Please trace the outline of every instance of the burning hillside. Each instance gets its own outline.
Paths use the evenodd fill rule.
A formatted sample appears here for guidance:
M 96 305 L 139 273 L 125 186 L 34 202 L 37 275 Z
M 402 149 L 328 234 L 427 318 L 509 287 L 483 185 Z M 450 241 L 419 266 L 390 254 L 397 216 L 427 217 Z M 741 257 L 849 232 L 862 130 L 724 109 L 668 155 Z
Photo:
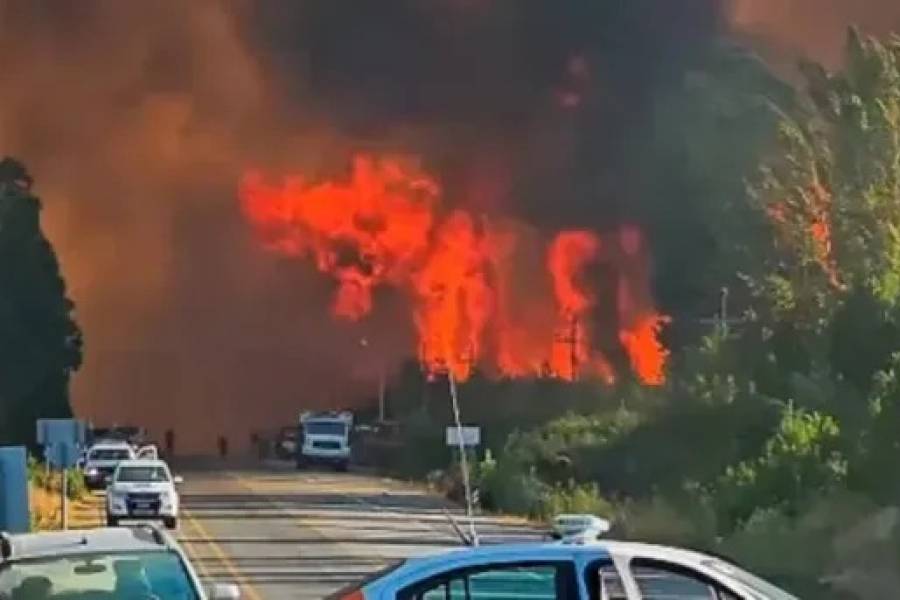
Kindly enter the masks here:
M 309 181 L 299 176 L 285 178 L 280 184 L 270 184 L 255 171 L 246 175 L 240 189 L 243 211 L 269 249 L 285 255 L 308 259 L 337 283 L 331 310 L 335 318 L 356 321 L 371 313 L 375 293 L 381 286 L 397 289 L 408 299 L 417 333 L 419 359 L 431 373 L 449 372 L 464 381 L 476 367 L 503 376 L 546 375 L 569 379 L 591 375 L 612 382 L 617 375 L 609 360 L 593 341 L 594 336 L 618 340 L 636 376 L 649 385 L 663 382 L 666 351 L 656 338 L 663 319 L 650 300 L 646 250 L 639 229 L 630 226 L 606 237 L 587 231 L 558 231 L 545 241 L 544 264 L 527 264 L 532 254 L 520 251 L 524 242 L 515 232 L 523 227 L 459 209 L 447 209 L 440 183 L 410 159 L 356 155 L 346 176 L 324 181 Z M 600 303 L 610 305 L 618 316 L 612 331 L 597 331 L 593 310 Z M 589 271 L 602 264 L 611 272 L 610 287 L 601 290 L 589 284 Z M 510 273 L 527 271 L 532 279 L 526 286 L 511 280 Z

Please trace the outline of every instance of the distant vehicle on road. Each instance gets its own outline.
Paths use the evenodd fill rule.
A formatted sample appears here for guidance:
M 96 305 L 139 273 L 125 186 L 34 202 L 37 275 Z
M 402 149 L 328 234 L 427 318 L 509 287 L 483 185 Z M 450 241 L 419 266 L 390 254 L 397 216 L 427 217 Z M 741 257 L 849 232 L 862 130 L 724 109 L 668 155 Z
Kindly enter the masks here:
M 275 453 L 278 458 L 288 460 L 296 457 L 298 449 L 298 427 L 283 427 L 278 433 L 275 443 Z
M 353 425 L 353 413 L 346 412 L 305 412 L 300 415 L 300 421 L 298 431 L 298 446 L 296 456 L 297 469 L 301 469 L 311 464 L 328 464 L 343 472 L 348 469 L 351 457 L 351 433 Z
M 85 452 L 82 469 L 87 487 L 92 490 L 105 488 L 108 481 L 121 461 L 137 459 L 137 451 L 127 441 L 101 440 L 96 443 Z
M 480 598 L 527 598 L 531 600 L 644 600 L 653 599 L 704 600 L 799 600 L 789 593 L 722 559 L 683 549 L 646 544 L 598 540 L 595 533 L 604 529 L 598 521 L 583 520 L 585 528 L 596 528 L 592 539 L 588 540 L 584 531 L 571 532 L 576 519 L 573 514 L 556 523 L 572 535 L 554 543 L 485 546 L 446 552 L 435 556 L 405 560 L 331 597 L 342 600 L 423 600 L 451 598 L 465 600 Z
M 0 598 L 13 600 L 74 599 L 86 598 L 177 600 L 234 600 L 240 598 L 240 589 L 234 584 L 211 584 L 205 590 L 184 553 L 173 539 L 158 529 L 146 526 L 137 528 L 114 528 L 15 535 L 0 534 Z
M 113 475 L 107 491 L 106 506 L 106 518 L 108 526 L 117 526 L 122 519 L 160 519 L 168 529 L 177 529 L 179 512 L 179 496 L 175 485 L 182 483 L 181 477 L 173 477 L 166 463 L 160 460 L 131 460 L 119 463 Z

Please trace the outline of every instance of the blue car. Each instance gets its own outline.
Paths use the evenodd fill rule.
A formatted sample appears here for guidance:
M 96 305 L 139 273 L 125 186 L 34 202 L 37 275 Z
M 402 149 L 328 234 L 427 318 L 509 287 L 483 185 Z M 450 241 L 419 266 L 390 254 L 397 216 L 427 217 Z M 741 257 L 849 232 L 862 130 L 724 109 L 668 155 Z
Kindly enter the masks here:
M 683 549 L 630 542 L 566 540 L 558 542 L 521 545 L 502 545 L 468 548 L 402 562 L 332 596 L 337 600 L 502 600 L 514 599 L 537 600 L 798 600 L 794 596 L 722 559 Z

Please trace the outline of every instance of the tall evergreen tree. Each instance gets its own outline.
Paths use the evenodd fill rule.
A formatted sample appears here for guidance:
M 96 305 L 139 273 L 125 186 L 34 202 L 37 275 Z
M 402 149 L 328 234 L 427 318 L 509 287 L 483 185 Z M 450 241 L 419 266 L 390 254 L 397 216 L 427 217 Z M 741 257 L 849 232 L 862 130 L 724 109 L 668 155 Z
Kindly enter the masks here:
M 68 392 L 70 375 L 81 365 L 82 333 L 73 318 L 74 303 L 66 296 L 65 285 L 54 250 L 41 230 L 39 214 L 41 207 L 40 201 L 32 192 L 32 180 L 22 163 L 6 157 L 0 163 L 0 444 L 29 443 L 34 440 L 35 420 L 42 417 L 65 417 L 71 415 Z

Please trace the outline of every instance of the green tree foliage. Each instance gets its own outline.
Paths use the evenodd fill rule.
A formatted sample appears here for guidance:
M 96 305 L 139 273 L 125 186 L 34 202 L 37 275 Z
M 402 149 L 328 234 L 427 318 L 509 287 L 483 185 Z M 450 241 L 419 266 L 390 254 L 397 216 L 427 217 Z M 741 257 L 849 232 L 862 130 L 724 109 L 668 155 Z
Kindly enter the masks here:
M 836 374 L 849 376 L 863 389 L 900 341 L 896 328 L 900 298 L 900 38 L 882 43 L 851 31 L 848 39 L 845 70 L 835 75 L 816 65 L 805 65 L 803 71 L 808 92 L 800 110 L 776 109 L 780 117 L 778 144 L 765 160 L 758 177 L 750 187 L 751 206 L 766 217 L 767 228 L 740 266 L 756 299 L 755 310 L 775 341 L 781 341 L 780 360 L 799 366 L 829 365 Z M 847 347 L 865 340 L 870 352 L 848 354 Z
M 0 443 L 20 443 L 33 441 L 36 417 L 64 417 L 71 414 L 68 399 L 68 384 L 71 373 L 79 367 L 81 359 L 81 333 L 72 316 L 73 304 L 66 296 L 65 287 L 53 249 L 41 230 L 39 217 L 40 201 L 32 192 L 32 180 L 22 164 L 12 159 L 0 160 Z
M 784 511 L 789 515 L 797 515 L 811 497 L 830 492 L 840 487 L 845 481 L 848 469 L 847 460 L 840 451 L 840 429 L 836 420 L 820 413 L 806 411 L 789 405 L 785 409 L 776 432 L 766 443 L 760 456 L 729 467 L 716 486 L 715 495 L 726 526 L 742 522 L 759 510 L 776 509 Z

